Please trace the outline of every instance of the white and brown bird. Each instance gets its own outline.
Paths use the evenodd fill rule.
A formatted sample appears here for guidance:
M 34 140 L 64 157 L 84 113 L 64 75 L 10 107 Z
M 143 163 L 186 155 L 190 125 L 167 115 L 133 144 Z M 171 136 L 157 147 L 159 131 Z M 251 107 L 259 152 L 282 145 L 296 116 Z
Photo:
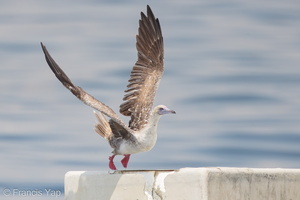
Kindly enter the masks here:
M 138 35 L 136 37 L 136 46 L 138 53 L 138 59 L 131 72 L 129 82 L 125 91 L 125 95 L 123 99 L 125 102 L 120 105 L 120 113 L 131 118 L 128 126 L 124 123 L 112 109 L 96 99 L 81 88 L 74 85 L 68 77 L 50 55 L 45 46 L 41 43 L 42 49 L 45 55 L 46 60 L 49 66 L 59 81 L 79 99 L 86 104 L 99 111 L 100 114 L 95 113 L 98 122 L 95 126 L 95 131 L 101 136 L 107 140 L 113 149 L 113 155 L 109 157 L 109 169 L 116 170 L 113 160 L 116 155 L 125 155 L 121 162 L 126 169 L 131 154 L 145 152 L 151 150 L 155 144 L 157 139 L 157 127 L 159 119 L 162 115 L 171 113 L 175 114 L 175 111 L 171 110 L 162 104 L 152 109 L 154 98 L 164 70 L 164 47 L 162 33 L 159 21 L 153 14 L 150 7 L 147 5 L 147 16 L 141 11 L 141 19 L 139 23 Z M 105 116 L 110 118 L 108 122 Z

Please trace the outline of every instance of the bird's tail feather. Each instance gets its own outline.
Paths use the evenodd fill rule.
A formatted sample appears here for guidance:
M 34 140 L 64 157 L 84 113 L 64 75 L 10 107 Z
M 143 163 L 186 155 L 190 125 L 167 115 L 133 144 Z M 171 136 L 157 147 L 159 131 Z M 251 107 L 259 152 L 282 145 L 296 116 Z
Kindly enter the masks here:
M 94 112 L 95 116 L 96 116 L 97 122 L 96 122 L 94 130 L 101 136 L 106 139 L 109 139 L 112 135 L 112 131 L 110 126 L 106 119 L 102 113 L 97 114 L 95 110 Z

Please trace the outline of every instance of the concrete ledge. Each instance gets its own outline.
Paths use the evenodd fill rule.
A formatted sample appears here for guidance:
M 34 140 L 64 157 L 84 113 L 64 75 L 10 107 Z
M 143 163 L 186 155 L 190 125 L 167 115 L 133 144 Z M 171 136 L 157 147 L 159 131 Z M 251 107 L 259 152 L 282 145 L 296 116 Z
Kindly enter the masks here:
M 241 200 L 245 199 L 250 200 L 300 200 L 300 169 L 264 169 L 242 168 L 185 168 L 177 170 L 132 170 L 116 171 L 112 173 L 107 172 L 77 171 L 65 173 L 65 199 L 70 200 L 87 200 L 102 199 L 123 200 L 127 199 L 150 200 L 164 199 L 169 200 L 191 200 L 195 199 L 200 200 Z

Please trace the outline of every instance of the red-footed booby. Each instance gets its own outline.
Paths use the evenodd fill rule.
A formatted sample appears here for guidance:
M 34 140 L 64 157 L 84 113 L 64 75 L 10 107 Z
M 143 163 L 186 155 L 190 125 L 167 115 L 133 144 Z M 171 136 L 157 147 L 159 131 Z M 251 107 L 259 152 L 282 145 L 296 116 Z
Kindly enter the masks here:
M 121 162 L 124 168 L 127 168 L 130 156 L 132 154 L 148 151 L 152 149 L 156 142 L 157 138 L 157 127 L 160 117 L 165 114 L 175 114 L 175 112 L 163 105 L 159 105 L 152 109 L 154 98 L 161 78 L 164 70 L 164 47 L 162 33 L 159 21 L 153 14 L 151 8 L 147 5 L 147 17 L 142 11 L 139 23 L 138 35 L 136 37 L 136 46 L 138 53 L 138 59 L 131 72 L 129 82 L 125 91 L 125 95 L 123 99 L 125 102 L 120 105 L 120 113 L 131 118 L 128 126 L 124 123 L 112 109 L 96 99 L 81 88 L 73 84 L 72 82 L 51 56 L 42 42 L 41 46 L 48 64 L 51 69 L 60 82 L 79 99 L 86 104 L 100 112 L 99 114 L 95 113 L 97 120 L 95 127 L 95 131 L 101 136 L 107 140 L 113 149 L 112 154 L 109 158 L 109 169 L 116 170 L 113 160 L 116 155 L 125 155 Z M 107 122 L 106 116 L 111 119 Z

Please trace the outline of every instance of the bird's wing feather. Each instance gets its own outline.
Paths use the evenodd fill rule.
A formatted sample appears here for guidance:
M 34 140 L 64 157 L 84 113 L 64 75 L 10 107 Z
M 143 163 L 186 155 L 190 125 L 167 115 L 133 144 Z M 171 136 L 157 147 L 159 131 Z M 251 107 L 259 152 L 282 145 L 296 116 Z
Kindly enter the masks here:
M 120 105 L 120 113 L 126 116 L 131 116 L 131 119 L 129 123 L 129 127 L 134 130 L 140 130 L 146 125 L 150 116 L 153 103 L 158 86 L 164 70 L 164 65 L 163 61 L 164 57 L 164 50 L 163 39 L 159 20 L 155 18 L 149 6 L 147 6 L 147 16 L 143 13 L 141 13 L 141 19 L 139 23 L 138 35 L 136 37 L 136 46 L 138 53 L 138 59 L 131 72 L 129 83 L 127 86 L 127 90 L 125 90 L 124 103 Z
M 49 66 L 55 75 L 62 84 L 69 90 L 79 99 L 87 105 L 92 107 L 97 110 L 101 112 L 110 118 L 130 133 L 132 131 L 128 127 L 116 114 L 112 109 L 103 103 L 99 101 L 85 91 L 81 88 L 77 86 L 76 87 L 64 72 L 58 65 L 51 56 L 44 45 L 41 42 L 41 46 L 43 51 L 45 55 L 46 60 Z

